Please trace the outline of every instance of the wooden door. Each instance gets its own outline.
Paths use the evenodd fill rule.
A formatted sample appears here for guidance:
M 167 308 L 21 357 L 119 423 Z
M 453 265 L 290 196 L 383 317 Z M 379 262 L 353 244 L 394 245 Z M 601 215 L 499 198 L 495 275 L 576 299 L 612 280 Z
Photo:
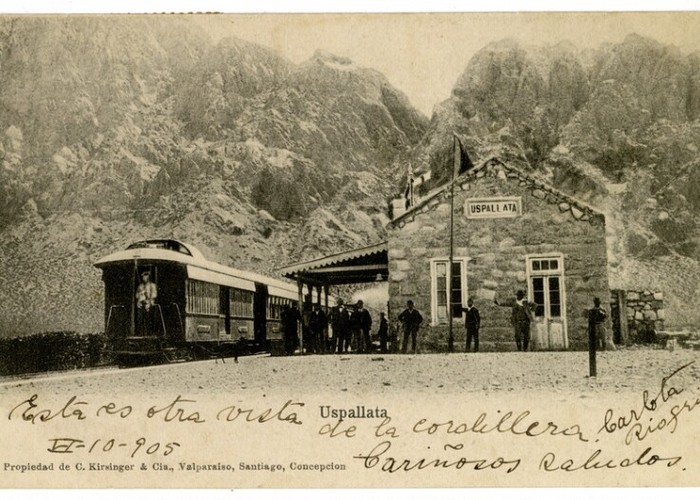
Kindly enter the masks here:
M 534 319 L 531 331 L 533 350 L 559 350 L 568 348 L 568 341 L 566 329 L 566 317 L 563 264 L 561 256 L 529 257 L 528 262 L 529 277 L 528 282 L 529 288 L 528 292 L 529 299 L 534 307 L 533 315 Z

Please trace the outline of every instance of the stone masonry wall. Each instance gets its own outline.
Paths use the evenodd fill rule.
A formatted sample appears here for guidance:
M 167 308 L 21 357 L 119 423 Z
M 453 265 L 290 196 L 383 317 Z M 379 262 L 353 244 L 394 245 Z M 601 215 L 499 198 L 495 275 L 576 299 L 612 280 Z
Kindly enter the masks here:
M 649 331 L 657 332 L 664 330 L 665 311 L 663 302 L 664 296 L 662 291 L 642 290 L 615 290 L 612 297 L 613 304 L 620 308 L 619 301 L 624 301 L 624 308 L 627 326 L 627 338 L 622 340 L 628 343 L 643 343 L 651 341 Z
M 530 254 L 561 253 L 563 257 L 569 348 L 576 350 L 587 349 L 587 309 L 591 307 L 595 296 L 605 304 L 610 302 L 604 222 L 601 217 L 594 220 L 576 220 L 568 204 L 494 166 L 483 170 L 455 187 L 454 220 L 454 257 L 469 257 L 467 265 L 467 294 L 473 298 L 482 318 L 480 341 L 483 349 L 511 350 L 515 348 L 510 320 L 510 308 L 494 305 L 494 297 L 502 301 L 513 297 L 515 290 L 527 291 L 526 256 Z M 412 299 L 424 318 L 421 347 L 428 351 L 447 350 L 448 325 L 431 326 L 431 287 L 430 258 L 447 258 L 449 254 L 449 189 L 442 194 L 429 202 L 424 211 L 419 208 L 390 227 L 388 240 L 390 309 L 393 322 L 404 308 L 407 300 Z M 469 220 L 464 215 L 465 199 L 499 196 L 521 196 L 523 215 L 515 218 L 481 219 Z M 463 351 L 465 347 L 465 332 L 463 320 L 454 318 L 455 351 Z

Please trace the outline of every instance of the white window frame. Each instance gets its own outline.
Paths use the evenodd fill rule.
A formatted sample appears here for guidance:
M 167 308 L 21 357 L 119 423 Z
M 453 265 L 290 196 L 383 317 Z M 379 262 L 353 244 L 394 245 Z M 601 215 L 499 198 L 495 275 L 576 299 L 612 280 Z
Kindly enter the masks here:
M 430 258 L 430 269 L 431 287 L 430 291 L 431 297 L 431 326 L 437 326 L 442 324 L 447 325 L 449 320 L 439 321 L 437 309 L 438 308 L 437 289 L 437 264 L 442 263 L 449 264 L 449 257 Z M 466 304 L 468 296 L 467 269 L 468 257 L 461 256 L 452 258 L 453 263 L 461 262 L 461 281 L 462 287 L 461 292 L 462 306 Z M 447 265 L 447 283 L 451 283 L 451 266 Z M 448 314 L 452 314 L 449 302 L 451 294 L 448 294 Z M 453 321 L 457 318 L 454 316 Z
M 564 257 L 563 253 L 543 253 L 541 254 L 530 254 L 526 255 L 526 271 L 528 295 L 528 301 L 533 301 L 533 291 L 530 284 L 532 276 L 560 276 L 560 301 L 561 313 L 560 318 L 564 324 L 565 333 L 568 320 L 566 312 L 566 297 Z M 532 262 L 536 260 L 545 260 L 558 260 L 558 269 L 554 270 L 544 270 L 532 271 Z

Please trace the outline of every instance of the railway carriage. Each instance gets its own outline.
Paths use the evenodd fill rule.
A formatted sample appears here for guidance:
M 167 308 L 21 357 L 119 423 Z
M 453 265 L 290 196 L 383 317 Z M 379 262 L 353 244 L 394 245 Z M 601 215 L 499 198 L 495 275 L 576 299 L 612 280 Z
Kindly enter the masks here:
M 148 240 L 134 243 L 125 250 L 100 258 L 94 265 L 102 270 L 105 287 L 105 333 L 109 339 L 114 353 L 121 359 L 148 358 L 164 358 L 170 361 L 190 358 L 199 354 L 218 354 L 233 353 L 242 346 L 255 351 L 276 350 L 281 348 L 282 336 L 280 320 L 283 306 L 290 305 L 299 299 L 296 284 L 210 262 L 194 246 L 175 240 Z M 148 308 L 139 302 L 139 286 L 145 280 L 154 284 L 155 296 Z

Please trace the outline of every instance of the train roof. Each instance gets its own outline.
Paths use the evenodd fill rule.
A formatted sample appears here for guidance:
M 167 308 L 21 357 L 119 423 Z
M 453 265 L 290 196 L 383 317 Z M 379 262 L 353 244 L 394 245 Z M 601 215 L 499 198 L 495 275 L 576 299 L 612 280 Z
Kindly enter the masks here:
M 298 293 L 296 284 L 263 275 L 226 266 L 207 260 L 197 248 L 190 244 L 170 239 L 156 239 L 139 241 L 131 244 L 124 250 L 113 253 L 99 259 L 93 265 L 101 269 L 115 263 L 121 262 L 148 261 L 161 261 L 181 263 L 186 266 L 190 278 L 243 288 L 255 291 L 255 283 L 264 284 L 272 288 L 271 293 L 276 292 L 277 295 L 296 297 Z

